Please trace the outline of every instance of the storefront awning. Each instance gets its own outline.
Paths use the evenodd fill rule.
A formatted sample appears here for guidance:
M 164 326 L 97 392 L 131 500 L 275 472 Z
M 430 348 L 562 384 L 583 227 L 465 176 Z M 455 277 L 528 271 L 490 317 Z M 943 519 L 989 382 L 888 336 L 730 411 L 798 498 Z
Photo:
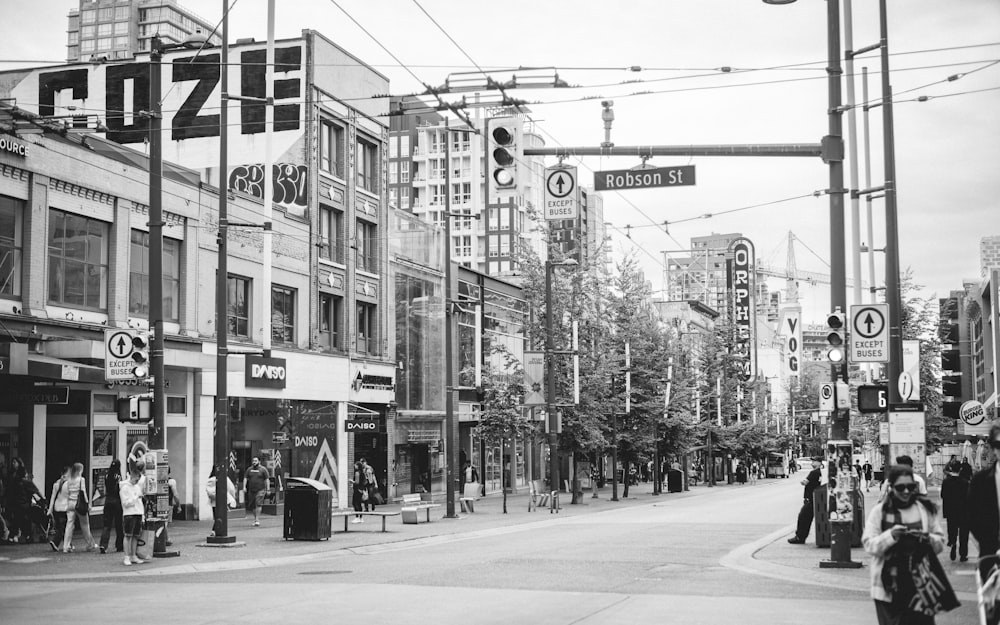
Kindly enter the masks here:
M 27 353 L 27 375 L 52 380 L 92 383 L 102 384 L 106 382 L 104 368 L 37 354 Z

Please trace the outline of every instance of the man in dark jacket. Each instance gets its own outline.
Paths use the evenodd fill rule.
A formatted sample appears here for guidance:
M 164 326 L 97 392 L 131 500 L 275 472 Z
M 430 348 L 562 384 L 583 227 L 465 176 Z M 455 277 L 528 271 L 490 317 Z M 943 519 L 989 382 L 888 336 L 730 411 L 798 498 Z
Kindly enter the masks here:
M 821 478 L 821 460 L 817 458 L 812 458 L 812 469 L 806 478 L 800 482 L 804 486 L 803 495 L 803 504 L 798 514 L 796 534 L 787 540 L 792 544 L 804 544 L 809 534 L 814 515 L 813 506 L 813 493 L 820 484 Z
M 994 461 L 989 467 L 978 472 L 972 478 L 969 489 L 967 507 L 969 528 L 979 545 L 979 557 L 995 554 L 1000 546 L 1000 507 L 998 507 L 997 483 L 998 479 L 996 458 L 1000 455 L 1000 422 L 995 422 L 990 428 L 988 442 L 994 456 Z
M 958 471 L 959 466 L 956 461 L 953 466 L 951 464 L 941 487 L 942 509 L 943 517 L 947 520 L 948 542 L 950 549 L 950 557 L 953 562 L 956 558 L 956 546 L 962 562 L 968 561 L 968 550 L 969 528 L 967 517 L 967 506 L 969 487 L 969 482 L 961 478 Z

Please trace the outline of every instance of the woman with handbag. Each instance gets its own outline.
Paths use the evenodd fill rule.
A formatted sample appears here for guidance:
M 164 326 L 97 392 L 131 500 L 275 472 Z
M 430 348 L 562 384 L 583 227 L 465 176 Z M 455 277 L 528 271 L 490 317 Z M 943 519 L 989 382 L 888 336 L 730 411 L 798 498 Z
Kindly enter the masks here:
M 73 551 L 73 535 L 75 523 L 78 521 L 83 534 L 86 545 L 86 552 L 94 551 L 97 547 L 90 530 L 89 518 L 90 506 L 90 499 L 86 485 L 86 481 L 82 474 L 85 467 L 80 463 L 76 463 L 72 465 L 69 477 L 64 484 L 67 494 L 67 519 L 62 548 L 63 553 L 69 553 Z
M 873 508 L 867 518 L 862 540 L 865 550 L 873 556 L 871 563 L 871 595 L 874 600 L 879 625 L 933 625 L 936 613 L 957 607 L 958 601 L 935 554 L 942 552 L 946 540 L 937 507 L 925 496 L 919 494 L 912 467 L 904 465 L 895 465 L 889 469 L 887 479 L 889 495 Z M 921 590 L 935 587 L 939 592 L 928 594 Z
M 221 467 L 213 466 L 206 484 L 206 493 L 211 507 L 213 518 L 213 527 L 211 535 L 215 535 L 217 525 L 216 496 L 217 476 L 221 471 Z M 234 483 L 227 477 L 227 509 L 235 509 L 237 504 L 236 497 L 236 491 Z

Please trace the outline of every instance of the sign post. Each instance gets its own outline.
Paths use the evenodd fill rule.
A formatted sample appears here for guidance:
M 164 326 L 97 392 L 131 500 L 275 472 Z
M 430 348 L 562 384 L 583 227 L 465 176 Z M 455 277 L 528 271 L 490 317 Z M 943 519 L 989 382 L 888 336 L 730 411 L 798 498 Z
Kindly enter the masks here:
M 577 176 L 577 168 L 565 166 L 547 168 L 545 172 L 544 216 L 545 220 L 557 220 L 576 219 L 579 215 L 579 210 Z
M 850 346 L 848 357 L 851 362 L 887 363 L 889 359 L 888 304 L 870 304 L 868 305 L 855 305 L 851 307 Z

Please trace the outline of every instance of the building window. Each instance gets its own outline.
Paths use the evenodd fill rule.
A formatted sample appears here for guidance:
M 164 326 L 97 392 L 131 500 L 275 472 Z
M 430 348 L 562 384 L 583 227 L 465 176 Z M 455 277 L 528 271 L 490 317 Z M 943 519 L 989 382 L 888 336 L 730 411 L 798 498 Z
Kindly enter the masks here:
M 81 42 L 80 49 L 82 53 L 94 52 L 95 47 L 95 40 L 85 40 Z
M 99 21 L 109 21 L 113 19 L 114 13 L 114 9 L 110 7 L 106 8 L 100 8 L 98 17 Z
M 250 320 L 251 280 L 244 277 L 229 275 L 227 280 L 228 292 L 228 309 L 227 313 L 228 335 L 237 338 L 249 339 Z
M 371 354 L 373 355 L 378 354 L 378 343 L 377 332 L 378 326 L 376 305 L 363 302 L 357 302 L 357 351 L 361 353 Z
M 127 35 L 129 31 L 129 22 L 114 22 L 114 34 L 119 35 Z
M 115 7 L 115 20 L 127 20 L 129 17 L 129 6 L 121 6 Z
M 337 177 L 344 178 L 344 128 L 340 125 L 325 121 L 321 124 L 320 139 L 321 169 Z
M 20 296 L 22 226 L 21 222 L 25 204 L 24 201 L 0 195 L 0 295 L 16 297 Z
M 91 9 L 82 11 L 82 15 L 81 19 L 82 23 L 87 24 L 91 24 L 95 23 L 96 19 L 96 10 Z
M 374 143 L 362 138 L 358 138 L 356 145 L 356 184 L 360 188 L 373 193 L 378 193 L 378 148 Z
M 91 39 L 96 37 L 96 26 L 84 26 L 81 30 L 81 36 L 85 39 Z
M 342 349 L 340 337 L 343 311 L 343 298 L 327 293 L 320 293 L 320 317 L 319 321 L 320 343 L 322 348 L 333 350 L 338 350 Z
M 361 220 L 357 220 L 356 237 L 357 261 L 357 267 L 362 270 L 374 273 L 377 273 L 377 225 Z
M 410 161 L 402 161 L 398 164 L 400 165 L 399 174 L 399 183 L 410 183 Z
M 471 202 L 471 183 L 458 183 L 456 184 L 452 184 L 452 202 L 458 204 L 465 204 Z
M 129 260 L 130 269 L 129 280 L 129 313 L 149 317 L 149 233 L 137 230 L 131 230 L 131 248 Z M 162 277 L 163 315 L 164 320 L 176 322 L 179 318 L 180 243 L 176 240 L 163 238 Z
M 106 310 L 107 302 L 108 224 L 103 222 L 49 208 L 49 250 L 48 303 L 98 310 Z
M 112 23 L 103 23 L 98 25 L 97 30 L 99 36 L 104 37 L 112 35 Z
M 271 324 L 272 341 L 283 343 L 294 343 L 295 339 L 295 290 L 275 285 L 272 289 L 271 297 L 272 301 Z
M 72 31 L 68 33 L 68 45 L 77 45 L 79 41 L 79 31 Z
M 321 205 L 320 212 L 320 257 L 341 264 L 345 262 L 344 255 L 343 212 Z
M 129 44 L 129 38 L 126 36 L 115 36 L 114 39 L 114 47 L 117 49 L 124 49 L 128 48 Z
M 105 50 L 110 50 L 112 47 L 112 41 L 111 37 L 102 37 L 97 40 L 97 49 L 102 51 Z

